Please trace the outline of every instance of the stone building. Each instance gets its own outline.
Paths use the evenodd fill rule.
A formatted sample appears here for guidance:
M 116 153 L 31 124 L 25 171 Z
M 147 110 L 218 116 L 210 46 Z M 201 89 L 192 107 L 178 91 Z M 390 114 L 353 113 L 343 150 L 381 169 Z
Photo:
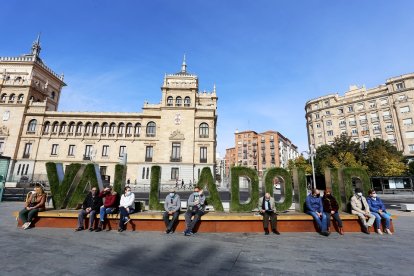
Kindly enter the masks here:
M 65 85 L 63 75 L 58 75 L 45 65 L 39 55 L 41 48 L 39 39 L 34 42 L 30 54 L 17 57 L 0 57 L 0 113 L 2 117 L 0 128 L 0 153 L 11 158 L 8 176 L 8 182 L 19 182 L 22 178 L 32 180 L 44 178 L 46 174 L 45 163 L 50 161 L 63 163 L 65 165 L 76 162 L 81 163 L 95 162 L 99 164 L 102 177 L 112 184 L 115 166 L 121 159 L 127 162 L 127 178 L 131 184 L 149 184 L 151 165 L 161 165 L 161 183 L 174 183 L 177 179 L 186 183 L 197 181 L 202 168 L 209 167 L 214 175 L 216 148 L 217 100 L 215 85 L 213 92 L 200 92 L 198 88 L 198 77 L 188 72 L 185 58 L 179 73 L 165 75 L 161 87 L 161 102 L 156 104 L 144 103 L 142 112 L 121 113 L 115 112 L 59 112 L 58 108 L 60 96 Z
M 334 138 L 344 133 L 352 137 L 352 141 L 363 143 L 375 138 L 380 138 L 388 141 L 395 146 L 406 156 L 414 156 L 414 130 L 413 119 L 414 115 L 413 111 L 414 107 L 413 103 L 414 95 L 414 74 L 406 74 L 386 80 L 386 83 L 374 88 L 368 89 L 364 87 L 351 86 L 344 96 L 340 96 L 337 94 L 331 94 L 308 101 L 305 106 L 306 114 L 308 137 L 309 144 L 318 147 L 325 144 L 331 144 Z
M 235 147 L 233 148 L 226 149 L 226 174 L 229 175 L 230 167 L 236 165 L 249 167 L 258 171 L 260 176 L 268 169 L 274 167 L 280 167 L 287 168 L 288 162 L 290 159 L 294 159 L 299 156 L 296 146 L 287 138 L 277 131 L 270 130 L 262 133 L 258 133 L 254 131 L 249 130 L 245 131 L 236 131 L 235 136 Z

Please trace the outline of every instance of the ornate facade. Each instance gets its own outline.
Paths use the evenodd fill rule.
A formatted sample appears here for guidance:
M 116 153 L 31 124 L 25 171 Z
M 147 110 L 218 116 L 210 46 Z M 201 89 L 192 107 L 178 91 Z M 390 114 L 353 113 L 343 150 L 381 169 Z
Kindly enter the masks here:
M 318 147 L 325 144 L 331 144 L 334 138 L 344 133 L 352 137 L 353 141 L 362 143 L 376 138 L 380 138 L 388 141 L 395 146 L 407 156 L 414 156 L 414 126 L 413 122 L 414 116 L 414 74 L 407 74 L 388 79 L 386 83 L 374 88 L 368 89 L 364 87 L 351 86 L 344 96 L 340 96 L 337 94 L 332 94 L 324 96 L 308 101 L 305 106 L 306 114 L 308 137 L 309 144 Z
M 186 183 L 197 181 L 200 172 L 203 167 L 210 167 L 214 174 L 216 143 L 217 99 L 215 86 L 213 92 L 199 92 L 198 87 L 198 77 L 187 72 L 187 66 L 184 59 L 180 73 L 165 75 L 161 88 L 161 101 L 157 104 L 144 103 L 142 112 L 125 113 L 111 112 L 63 112 L 57 111 L 62 88 L 66 85 L 63 80 L 63 75 L 58 75 L 45 65 L 40 56 L 40 42 L 38 38 L 34 43 L 30 54 L 17 57 L 0 57 L 0 112 L 3 116 L 0 127 L 0 151 L 2 155 L 12 157 L 7 180 L 11 182 L 16 182 L 23 178 L 35 180 L 46 176 L 45 163 L 51 161 L 65 164 L 95 162 L 100 165 L 101 174 L 106 181 L 113 182 L 115 165 L 121 161 L 127 164 L 127 178 L 131 184 L 149 184 L 151 165 L 161 165 L 161 183 L 174 183 L 177 179 Z

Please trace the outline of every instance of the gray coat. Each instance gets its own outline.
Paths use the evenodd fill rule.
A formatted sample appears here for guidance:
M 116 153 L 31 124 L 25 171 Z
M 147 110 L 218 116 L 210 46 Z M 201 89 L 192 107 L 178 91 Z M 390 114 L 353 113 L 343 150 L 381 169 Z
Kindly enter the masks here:
M 200 211 L 204 211 L 205 205 L 205 198 L 204 194 L 198 196 L 198 204 L 196 204 L 196 197 L 193 192 L 189 197 L 188 200 L 188 210 L 192 210 L 197 209 L 193 207 L 196 206 Z
M 181 202 L 180 197 L 178 194 L 174 194 L 174 197 L 171 197 L 170 194 L 168 194 L 165 200 L 164 207 L 165 211 L 169 212 L 172 211 L 179 211 L 181 207 Z

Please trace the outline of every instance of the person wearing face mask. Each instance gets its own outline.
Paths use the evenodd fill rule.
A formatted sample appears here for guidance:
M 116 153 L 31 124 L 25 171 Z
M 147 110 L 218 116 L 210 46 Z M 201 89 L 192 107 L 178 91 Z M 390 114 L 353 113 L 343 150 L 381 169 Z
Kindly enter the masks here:
M 112 189 L 112 187 L 106 187 L 104 190 L 99 193 L 99 197 L 103 199 L 104 199 L 104 204 L 100 208 L 100 218 L 98 226 L 95 232 L 99 232 L 102 231 L 106 217 L 107 214 L 113 214 L 117 213 L 117 211 L 119 204 L 119 198 L 117 192 Z
M 327 230 L 327 217 L 323 210 L 323 205 L 319 190 L 315 189 L 312 189 L 312 193 L 307 196 L 306 199 L 306 214 L 311 215 L 316 223 L 317 223 L 320 234 L 325 236 L 329 236 L 329 232 Z
M 102 198 L 98 197 L 97 187 L 93 187 L 87 195 L 83 202 L 82 207 L 78 215 L 78 222 L 77 227 L 74 231 L 81 231 L 85 229 L 84 224 L 85 217 L 89 214 L 89 231 L 93 231 L 94 229 L 94 224 L 97 212 L 98 214 L 99 212 L 100 207 L 103 203 Z
M 42 185 L 40 184 L 36 184 L 34 192 L 30 193 L 25 203 L 25 208 L 19 212 L 19 217 L 23 224 L 22 227 L 24 229 L 29 229 L 33 222 L 33 219 L 37 216 L 38 212 L 45 211 L 46 193 L 45 193 Z
M 174 227 L 179 218 L 181 203 L 180 197 L 176 192 L 174 188 L 171 188 L 170 193 L 166 196 L 164 206 L 165 211 L 163 215 L 163 219 L 166 227 L 165 233 L 167 234 L 174 233 Z M 170 221 L 170 216 L 172 216 L 172 218 Z
M 362 191 L 360 188 L 356 188 L 354 196 L 351 199 L 352 214 L 354 214 L 358 215 L 363 227 L 363 232 L 367 234 L 370 234 L 369 229 L 373 224 L 375 220 L 375 216 L 370 212 L 370 208 L 367 202 L 365 197 L 362 195 Z
M 130 186 L 126 186 L 124 189 L 124 194 L 122 194 L 120 201 L 119 209 L 120 217 L 118 228 L 118 232 L 121 232 L 126 230 L 126 225 L 130 220 L 130 219 L 129 215 L 134 212 L 135 204 L 135 195 L 136 194 L 132 193 Z
M 195 187 L 194 189 L 194 193 L 192 193 L 189 197 L 187 204 L 187 210 L 185 214 L 186 228 L 187 229 L 183 232 L 185 236 L 189 236 L 193 235 L 193 230 L 200 218 L 204 213 L 205 201 L 205 197 L 203 193 L 203 190 L 199 189 L 199 187 Z M 193 217 L 193 220 L 190 219 Z
M 338 224 L 339 232 L 340 235 L 344 235 L 343 226 L 343 224 L 338 212 L 339 208 L 339 204 L 335 198 L 331 193 L 330 189 L 326 189 L 324 193 L 324 195 L 322 199 L 323 205 L 323 209 L 327 218 L 327 231 L 330 232 L 330 217 L 332 216 L 337 223 Z
M 263 226 L 265 233 L 265 235 L 269 235 L 269 231 L 268 227 L 269 221 L 269 217 L 271 220 L 271 228 L 273 233 L 277 235 L 281 235 L 280 234 L 277 230 L 277 217 L 276 212 L 275 214 L 276 208 L 274 198 L 270 196 L 270 193 L 265 193 L 265 196 L 261 197 L 258 202 L 258 208 L 260 213 L 263 217 Z
M 382 235 L 383 234 L 381 230 L 381 219 L 385 219 L 385 232 L 390 235 L 392 235 L 392 232 L 390 230 L 390 226 L 391 214 L 387 213 L 385 205 L 379 197 L 377 197 L 376 191 L 372 189 L 368 190 L 368 195 L 367 202 L 369 206 L 371 213 L 371 214 L 375 216 L 375 223 L 376 229 L 378 234 Z

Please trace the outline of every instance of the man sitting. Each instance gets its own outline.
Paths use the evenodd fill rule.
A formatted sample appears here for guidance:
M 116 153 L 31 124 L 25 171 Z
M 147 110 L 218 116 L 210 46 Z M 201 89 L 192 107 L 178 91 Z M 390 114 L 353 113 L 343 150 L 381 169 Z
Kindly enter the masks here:
M 89 192 L 84 201 L 82 205 L 82 209 L 80 211 L 78 215 L 78 223 L 77 227 L 74 231 L 81 231 L 85 229 L 84 226 L 84 222 L 85 218 L 89 213 L 89 231 L 93 231 L 94 230 L 94 226 L 96 215 L 99 211 L 100 208 L 103 204 L 102 198 L 99 197 L 97 193 L 97 189 L 96 187 L 92 187 L 91 191 Z
M 194 189 L 194 193 L 189 196 L 187 207 L 187 210 L 185 214 L 185 219 L 187 228 L 184 232 L 184 236 L 189 236 L 193 235 L 193 229 L 199 220 L 200 218 L 204 213 L 205 201 L 205 197 L 203 193 L 203 190 L 199 189 L 199 187 L 195 187 Z M 193 220 L 190 219 L 193 217 Z
M 323 204 L 321 199 L 319 190 L 316 189 L 312 189 L 312 193 L 307 196 L 306 199 L 306 212 L 307 214 L 312 216 L 315 222 L 317 223 L 320 234 L 325 236 L 329 236 L 329 232 L 327 230 L 327 218 L 324 212 L 323 211 Z
M 170 193 L 166 196 L 164 206 L 165 211 L 163 215 L 163 218 L 166 228 L 165 234 L 173 233 L 174 231 L 174 226 L 178 219 L 180 212 L 181 203 L 180 196 L 176 193 L 174 188 L 171 188 Z M 170 221 L 169 217 L 171 216 L 173 217 Z
M 268 226 L 269 222 L 269 217 L 271 220 L 271 228 L 273 233 L 277 235 L 281 235 L 280 234 L 277 230 L 277 216 L 275 212 L 276 208 L 274 198 L 269 195 L 271 194 L 267 193 L 266 192 L 265 196 L 260 198 L 258 202 L 258 207 L 259 211 L 263 217 L 263 225 L 265 233 L 265 236 L 269 234 Z
M 367 204 L 366 198 L 362 195 L 362 191 L 360 188 L 356 188 L 354 196 L 351 199 L 352 214 L 354 214 L 358 215 L 363 227 L 363 232 L 367 234 L 370 234 L 369 229 L 373 224 L 375 220 L 375 216 L 371 214 L 368 203 Z

